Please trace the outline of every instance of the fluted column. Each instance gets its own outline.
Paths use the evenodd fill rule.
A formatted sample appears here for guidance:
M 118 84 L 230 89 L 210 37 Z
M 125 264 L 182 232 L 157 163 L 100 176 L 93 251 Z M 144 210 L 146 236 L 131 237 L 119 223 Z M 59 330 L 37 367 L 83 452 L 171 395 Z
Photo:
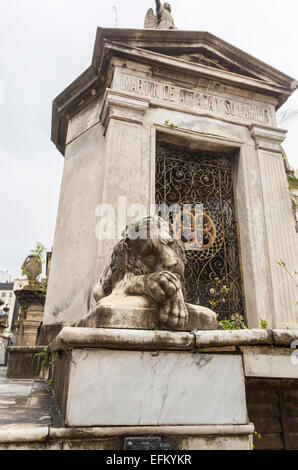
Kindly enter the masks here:
M 264 222 L 270 275 L 268 280 L 267 287 L 272 300 L 268 306 L 271 311 L 272 326 L 276 328 L 293 328 L 298 329 L 297 316 L 297 288 L 290 274 L 295 277 L 298 263 L 297 236 L 284 164 L 281 145 L 285 137 L 286 131 L 275 128 L 252 125 L 250 129 L 251 135 L 254 138 L 257 152 L 264 211 Z M 285 263 L 285 267 L 278 265 L 279 260 Z

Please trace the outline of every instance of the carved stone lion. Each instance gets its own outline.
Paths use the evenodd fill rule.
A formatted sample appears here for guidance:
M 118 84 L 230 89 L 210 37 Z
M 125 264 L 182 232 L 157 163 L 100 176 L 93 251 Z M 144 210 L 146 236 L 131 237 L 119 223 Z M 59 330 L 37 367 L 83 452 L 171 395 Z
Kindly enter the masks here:
M 180 329 L 185 327 L 188 321 L 189 310 L 199 309 L 200 313 L 211 314 L 214 320 L 216 315 L 210 310 L 203 307 L 186 304 L 186 294 L 184 286 L 184 272 L 186 261 L 183 246 L 179 240 L 174 238 L 172 225 L 155 216 L 150 216 L 129 224 L 123 234 L 123 239 L 117 243 L 113 250 L 110 264 L 105 270 L 93 292 L 96 302 L 100 302 L 104 298 L 111 295 L 116 296 L 144 296 L 150 299 L 158 311 L 160 326 L 164 328 L 175 329 Z

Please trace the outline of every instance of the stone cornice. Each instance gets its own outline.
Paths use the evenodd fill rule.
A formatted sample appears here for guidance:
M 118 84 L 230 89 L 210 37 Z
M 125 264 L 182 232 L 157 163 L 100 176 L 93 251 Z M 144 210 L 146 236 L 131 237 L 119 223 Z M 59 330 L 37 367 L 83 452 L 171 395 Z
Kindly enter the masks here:
M 251 135 L 255 141 L 256 145 L 256 149 L 268 151 L 276 153 L 282 153 L 281 144 L 284 140 L 286 136 L 287 130 L 259 125 L 252 124 L 249 128 Z
M 64 327 L 49 346 L 51 352 L 58 350 L 67 350 L 81 348 L 135 349 L 150 350 L 169 350 L 192 351 L 197 348 L 201 349 L 213 347 L 218 348 L 236 346 L 274 346 L 278 348 L 283 347 L 291 349 L 293 342 L 298 342 L 298 330 L 277 330 L 251 329 L 237 330 L 214 330 L 186 332 L 155 330 L 143 330 L 103 328 Z
M 141 122 L 143 116 L 149 107 L 149 103 L 148 100 L 141 99 L 137 98 L 133 98 L 122 95 L 118 92 L 112 91 L 114 90 L 107 89 L 105 93 L 102 109 L 100 116 L 100 120 L 106 129 L 111 118 L 133 122 Z

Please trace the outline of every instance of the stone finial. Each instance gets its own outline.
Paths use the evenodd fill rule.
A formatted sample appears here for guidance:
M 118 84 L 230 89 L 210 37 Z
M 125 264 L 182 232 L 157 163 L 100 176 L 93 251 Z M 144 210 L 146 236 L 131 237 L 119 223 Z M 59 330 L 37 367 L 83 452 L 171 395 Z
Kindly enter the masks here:
M 174 22 L 172 15 L 171 16 L 172 9 L 170 4 L 166 2 L 163 5 L 160 0 L 156 0 L 156 15 L 151 7 L 146 14 L 144 24 L 144 28 L 159 29 L 177 29 Z
M 38 258 L 33 254 L 28 256 L 27 257 L 22 266 L 22 273 L 27 276 L 28 279 L 30 284 L 33 284 L 37 282 L 37 277 L 41 274 L 42 270 L 42 263 L 39 258 Z

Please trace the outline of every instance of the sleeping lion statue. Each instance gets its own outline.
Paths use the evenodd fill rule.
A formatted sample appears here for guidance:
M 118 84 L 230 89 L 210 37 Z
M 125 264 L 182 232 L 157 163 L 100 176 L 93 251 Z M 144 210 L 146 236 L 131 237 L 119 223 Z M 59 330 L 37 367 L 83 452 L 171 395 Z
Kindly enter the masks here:
M 175 329 L 181 329 L 187 326 L 189 318 L 189 313 L 205 315 L 216 325 L 216 315 L 210 309 L 186 303 L 186 292 L 184 286 L 184 272 L 186 261 L 183 244 L 173 236 L 173 226 L 158 216 L 149 216 L 130 223 L 122 234 L 123 238 L 114 247 L 110 263 L 104 271 L 94 289 L 93 294 L 98 305 L 104 297 L 112 296 L 137 296 L 146 297 L 156 308 L 158 312 L 159 323 L 162 328 Z

